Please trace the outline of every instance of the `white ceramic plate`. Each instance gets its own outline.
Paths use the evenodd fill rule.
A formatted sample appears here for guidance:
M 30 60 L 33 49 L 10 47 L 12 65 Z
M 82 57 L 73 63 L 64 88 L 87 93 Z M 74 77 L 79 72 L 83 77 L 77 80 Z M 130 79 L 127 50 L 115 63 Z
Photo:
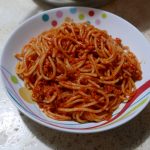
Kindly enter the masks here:
M 49 10 L 32 17 L 19 26 L 11 35 L 6 44 L 3 51 L 0 69 L 1 67 L 2 80 L 4 81 L 4 85 L 10 98 L 19 109 L 30 118 L 41 124 L 54 129 L 71 132 L 78 133 L 89 133 L 103 131 L 116 127 L 130 120 L 135 117 L 138 113 L 142 111 L 149 102 L 150 98 L 150 75 L 149 71 L 150 61 L 150 45 L 141 33 L 132 25 L 123 19 L 115 15 L 105 11 L 92 8 L 78 7 L 63 7 L 60 8 Z M 28 42 L 31 38 L 52 27 L 57 26 L 63 22 L 66 17 L 70 17 L 76 22 L 83 22 L 87 21 L 95 26 L 95 27 L 107 30 L 113 37 L 118 37 L 122 39 L 124 45 L 128 45 L 132 51 L 136 54 L 141 63 L 143 74 L 143 79 L 136 84 L 139 89 L 135 96 L 130 102 L 121 104 L 119 108 L 114 112 L 113 117 L 109 121 L 105 121 L 96 123 L 89 123 L 81 124 L 76 122 L 68 121 L 57 121 L 47 117 L 43 114 L 35 103 L 32 103 L 27 91 L 23 88 L 24 86 L 23 82 L 18 78 L 15 72 L 15 66 L 17 62 L 14 56 L 16 52 L 20 51 L 24 44 Z
M 79 5 L 77 6 L 82 5 L 86 5 L 95 4 L 93 3 L 100 5 L 106 4 L 107 3 L 111 1 L 112 0 L 42 0 L 51 4 L 58 5 Z

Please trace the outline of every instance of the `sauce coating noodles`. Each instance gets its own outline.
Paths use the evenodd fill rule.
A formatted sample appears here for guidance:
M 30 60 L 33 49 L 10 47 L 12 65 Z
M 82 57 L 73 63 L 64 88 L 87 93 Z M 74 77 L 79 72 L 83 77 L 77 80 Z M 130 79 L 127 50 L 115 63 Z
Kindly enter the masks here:
M 18 61 L 16 68 L 16 72 L 24 82 L 26 87 L 32 91 L 32 97 L 46 115 L 51 118 L 58 120 L 73 120 L 81 123 L 88 122 L 97 122 L 110 119 L 113 113 L 123 101 L 128 101 L 134 94 L 136 89 L 135 82 L 142 79 L 142 74 L 139 62 L 133 53 L 129 49 L 128 47 L 124 46 L 119 38 L 113 39 L 106 31 L 98 29 L 91 25 L 86 23 L 75 23 L 71 21 L 65 22 L 60 26 L 44 32 L 32 39 L 23 47 L 21 52 L 16 54 Z

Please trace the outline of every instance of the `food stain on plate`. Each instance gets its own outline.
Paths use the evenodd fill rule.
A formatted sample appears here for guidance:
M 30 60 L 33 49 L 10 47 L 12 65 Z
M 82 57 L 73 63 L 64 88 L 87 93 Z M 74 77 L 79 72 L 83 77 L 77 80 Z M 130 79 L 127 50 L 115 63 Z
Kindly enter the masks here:
M 35 102 L 32 100 L 32 94 L 30 90 L 29 91 L 26 87 L 22 87 L 19 89 L 19 93 L 20 95 L 23 99 L 24 100 L 27 102 L 32 104 L 33 103 Z

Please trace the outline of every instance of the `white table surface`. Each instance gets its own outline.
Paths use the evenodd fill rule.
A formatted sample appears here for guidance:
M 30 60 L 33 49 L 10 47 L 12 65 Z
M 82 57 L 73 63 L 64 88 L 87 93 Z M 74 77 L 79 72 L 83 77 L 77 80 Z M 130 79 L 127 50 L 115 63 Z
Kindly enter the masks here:
M 49 129 L 34 122 L 19 112 L 9 99 L 4 91 L 4 86 L 3 88 L 0 80 L 0 150 L 61 150 L 150 150 L 150 105 L 146 107 L 144 111 L 130 122 L 122 126 L 107 132 L 92 134 L 81 135 L 77 134 L 71 134 L 60 132 L 50 129 Z M 41 11 L 52 8 L 51 6 L 40 3 L 35 2 L 31 0 L 0 0 L 0 56 L 4 45 L 11 32 L 22 22 L 31 16 Z M 146 38 L 150 41 L 150 0 L 115 0 L 115 1 L 104 7 L 101 8 L 114 13 L 124 18 L 133 24 L 144 34 Z

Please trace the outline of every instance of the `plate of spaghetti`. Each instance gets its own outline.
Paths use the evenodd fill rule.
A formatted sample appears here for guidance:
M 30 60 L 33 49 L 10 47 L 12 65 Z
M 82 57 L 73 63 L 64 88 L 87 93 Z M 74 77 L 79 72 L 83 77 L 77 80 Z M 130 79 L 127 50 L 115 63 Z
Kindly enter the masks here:
M 98 9 L 83 7 L 61 7 L 63 8 L 52 9 L 38 14 L 32 17 L 20 25 L 11 35 L 4 48 L 0 66 L 2 79 L 7 93 L 12 101 L 23 113 L 36 122 L 51 128 L 63 131 L 78 133 L 90 133 L 103 131 L 111 129 L 121 125 L 129 121 L 142 111 L 148 105 L 150 98 L 150 75 L 148 71 L 150 63 L 150 45 L 144 37 L 133 25 L 121 18 L 111 13 Z

